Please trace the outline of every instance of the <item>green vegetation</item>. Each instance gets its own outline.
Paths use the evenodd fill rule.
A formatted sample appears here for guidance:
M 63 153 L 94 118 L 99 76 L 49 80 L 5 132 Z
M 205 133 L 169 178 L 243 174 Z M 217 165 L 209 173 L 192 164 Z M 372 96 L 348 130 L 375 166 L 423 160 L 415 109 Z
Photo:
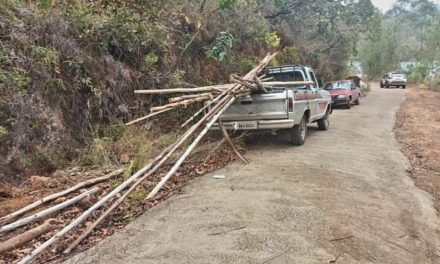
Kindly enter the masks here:
M 377 36 L 361 43 L 360 56 L 364 63 L 364 69 L 370 78 L 377 78 L 386 72 L 400 69 L 400 62 L 415 62 L 415 64 L 409 67 L 405 72 L 408 76 L 408 81 L 412 83 L 420 83 L 424 82 L 436 87 L 435 76 L 434 72 L 440 70 L 439 64 L 440 58 L 440 7 L 433 2 L 428 0 L 398 0 L 391 10 L 381 17 L 382 23 L 381 30 L 377 32 Z
M 84 164 L 104 165 L 117 163 L 120 153 L 129 153 L 133 160 L 145 161 L 155 152 L 177 136 L 172 131 L 174 123 L 186 115 L 180 111 L 170 112 L 159 125 L 161 130 L 170 132 L 159 136 L 153 130 L 125 128 L 122 123 L 145 114 L 152 105 L 162 104 L 164 99 L 157 97 L 135 97 L 132 91 L 138 89 L 214 84 L 227 81 L 230 73 L 243 74 L 250 70 L 266 52 L 276 50 L 281 52 L 275 62 L 280 64 L 301 63 L 315 68 L 324 80 L 343 78 L 347 72 L 347 60 L 356 55 L 359 41 L 366 43 L 376 38 L 381 26 L 382 16 L 369 0 L 330 1 L 324 0 L 309 1 L 295 0 L 205 0 L 198 1 L 154 0 L 124 1 L 120 0 L 64 1 L 41 0 L 35 1 L 8 0 L 0 2 L 0 127 L 8 133 L 1 133 L 0 166 L 6 169 L 4 174 L 33 173 L 35 163 L 49 164 L 48 170 L 79 160 Z M 438 35 L 434 28 L 428 30 L 424 22 L 419 22 L 427 31 Z M 423 41 L 428 45 L 434 45 L 427 34 Z

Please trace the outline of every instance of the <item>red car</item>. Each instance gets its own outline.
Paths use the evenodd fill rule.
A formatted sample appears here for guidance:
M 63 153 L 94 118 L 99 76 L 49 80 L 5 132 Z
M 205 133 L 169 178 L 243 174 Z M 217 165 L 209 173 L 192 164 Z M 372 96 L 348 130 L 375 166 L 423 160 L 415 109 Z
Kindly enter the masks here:
M 356 86 L 352 80 L 342 80 L 336 81 L 326 83 L 323 89 L 327 90 L 330 94 L 332 99 L 332 106 L 344 106 L 349 109 L 353 103 L 359 106 L 360 102 L 360 88 Z

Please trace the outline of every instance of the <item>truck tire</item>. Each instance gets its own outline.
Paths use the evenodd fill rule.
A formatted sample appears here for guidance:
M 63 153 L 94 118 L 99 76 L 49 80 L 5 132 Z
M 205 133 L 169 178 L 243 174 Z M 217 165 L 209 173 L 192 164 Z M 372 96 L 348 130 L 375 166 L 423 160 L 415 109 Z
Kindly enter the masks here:
M 349 100 L 346 106 L 347 109 L 350 109 L 351 107 L 351 98 L 349 98 Z
M 291 135 L 290 141 L 292 145 L 300 146 L 304 144 L 307 134 L 307 123 L 306 116 L 303 116 L 301 120 L 300 124 L 294 126 L 291 131 Z
M 329 117 L 329 111 L 327 111 L 324 117 L 320 119 L 317 121 L 318 127 L 321 130 L 328 130 L 330 124 Z
M 402 89 L 406 89 L 406 85 L 404 85 L 403 84 Z
M 380 88 L 384 88 L 384 86 L 382 82 L 380 82 Z
M 357 99 L 356 101 L 355 99 L 355 103 L 354 101 L 355 105 L 360 105 L 360 94 Z

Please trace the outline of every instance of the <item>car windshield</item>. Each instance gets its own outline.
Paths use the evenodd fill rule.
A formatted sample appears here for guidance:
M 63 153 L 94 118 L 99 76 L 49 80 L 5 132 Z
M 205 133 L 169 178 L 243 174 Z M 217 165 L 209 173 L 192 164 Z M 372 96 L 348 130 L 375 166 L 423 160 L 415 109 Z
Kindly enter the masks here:
M 406 76 L 403 74 L 392 74 L 392 77 L 400 78 L 404 78 Z
M 332 82 L 334 83 L 329 83 L 325 85 L 324 89 L 327 90 L 338 90 L 336 89 L 349 90 L 350 88 L 350 84 L 347 82 Z

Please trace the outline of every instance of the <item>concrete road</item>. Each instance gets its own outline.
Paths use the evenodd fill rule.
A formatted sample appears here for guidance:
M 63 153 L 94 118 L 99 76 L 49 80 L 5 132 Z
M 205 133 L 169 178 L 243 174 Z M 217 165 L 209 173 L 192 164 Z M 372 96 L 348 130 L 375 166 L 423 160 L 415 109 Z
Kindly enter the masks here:
M 380 89 L 375 86 L 370 95 L 361 99 L 361 105 L 355 106 L 350 110 L 337 109 L 331 117 L 331 126 L 329 131 L 318 131 L 314 125 L 309 126 L 309 136 L 305 145 L 301 147 L 290 146 L 279 140 L 263 139 L 260 143 L 253 145 L 247 155 L 251 162 L 248 166 L 236 163 L 216 172 L 226 176 L 224 180 L 213 179 L 210 174 L 198 179 L 185 188 L 185 194 L 174 197 L 144 214 L 126 228 L 87 251 L 73 257 L 66 263 L 337 263 L 440 263 L 440 222 L 429 195 L 415 187 L 406 172 L 409 164 L 400 151 L 392 131 L 395 119 L 395 114 L 405 97 L 405 89 Z

